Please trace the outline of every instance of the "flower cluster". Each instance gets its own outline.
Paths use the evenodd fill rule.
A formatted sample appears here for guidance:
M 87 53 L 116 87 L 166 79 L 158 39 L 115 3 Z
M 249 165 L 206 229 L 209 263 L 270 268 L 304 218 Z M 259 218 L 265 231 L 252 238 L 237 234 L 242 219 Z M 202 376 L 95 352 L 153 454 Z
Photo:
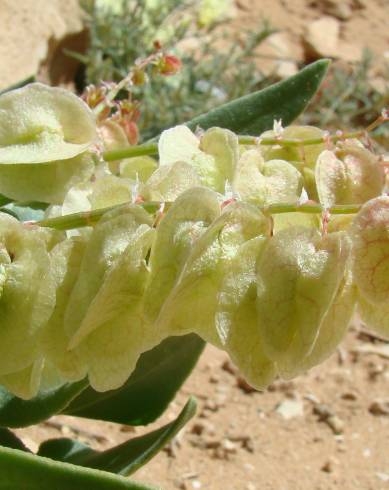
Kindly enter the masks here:
M 383 162 L 356 138 L 332 138 L 319 128 L 291 126 L 267 132 L 253 142 L 244 141 L 227 129 L 213 128 L 195 135 L 184 125 L 162 132 L 157 148 L 158 158 L 146 155 L 101 162 L 95 155 L 96 147 L 110 149 L 112 133 L 100 130 L 98 139 L 94 113 L 82 100 L 61 89 L 33 84 L 0 97 L 0 193 L 15 201 L 33 200 L 47 203 L 46 220 L 40 223 L 22 223 L 5 213 L 0 213 L 0 383 L 22 398 L 31 398 L 40 390 L 88 377 L 92 387 L 101 392 L 122 386 L 133 370 L 140 355 L 170 336 L 193 332 L 227 352 L 250 384 L 262 390 L 278 376 L 291 378 L 328 358 L 342 339 L 356 307 L 368 326 L 389 337 L 389 207 Z

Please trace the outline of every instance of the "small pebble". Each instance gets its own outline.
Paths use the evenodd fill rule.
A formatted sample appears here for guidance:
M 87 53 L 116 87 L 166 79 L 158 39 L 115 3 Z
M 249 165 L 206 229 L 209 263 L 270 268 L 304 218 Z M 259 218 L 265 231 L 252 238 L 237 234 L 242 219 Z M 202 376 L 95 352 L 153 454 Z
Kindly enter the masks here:
M 237 385 L 244 393 L 249 394 L 253 393 L 258 391 L 246 382 L 245 379 L 239 376 L 238 376 L 236 381 Z
M 276 412 L 280 415 L 285 419 L 288 420 L 292 418 L 304 415 L 304 406 L 302 400 L 295 400 L 287 399 L 279 403 L 276 407 Z
M 378 416 L 385 415 L 389 415 L 389 400 L 374 400 L 369 407 L 369 412 L 374 415 Z
M 343 433 L 344 429 L 344 425 L 345 425 L 342 419 L 335 415 L 333 415 L 326 419 L 325 421 L 327 424 L 332 430 L 336 435 L 341 434 Z
M 313 411 L 315 414 L 319 416 L 319 421 L 325 422 L 332 430 L 334 434 L 338 435 L 343 433 L 344 427 L 344 423 L 342 419 L 340 419 L 328 405 L 322 404 L 318 404 L 314 406 Z
M 197 420 L 193 425 L 191 429 L 192 434 L 201 435 L 205 433 L 206 433 L 210 435 L 214 435 L 215 433 L 215 427 L 213 424 L 206 420 Z
M 238 371 L 236 367 L 234 366 L 230 360 L 226 359 L 221 366 L 223 370 L 233 375 L 236 375 Z
M 352 401 L 356 401 L 357 399 L 357 395 L 355 393 L 351 392 L 346 392 L 342 394 L 341 397 L 343 400 Z
M 376 476 L 382 481 L 385 482 L 389 482 L 389 473 L 381 472 L 376 472 Z
M 333 465 L 331 461 L 329 460 L 324 463 L 324 464 L 321 468 L 322 471 L 328 473 L 332 473 L 333 471 Z

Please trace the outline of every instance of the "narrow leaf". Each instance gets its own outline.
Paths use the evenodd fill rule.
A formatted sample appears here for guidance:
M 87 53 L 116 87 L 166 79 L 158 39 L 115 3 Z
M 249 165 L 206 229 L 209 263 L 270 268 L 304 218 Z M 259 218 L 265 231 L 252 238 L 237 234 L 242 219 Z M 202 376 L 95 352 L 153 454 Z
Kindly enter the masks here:
M 131 481 L 125 478 L 97 470 L 77 466 L 66 463 L 56 462 L 49 459 L 34 455 L 15 449 L 0 447 L 0 490 L 73 490 L 77 489 L 88 490 L 152 490 L 152 487 Z
M 18 449 L 24 451 L 29 451 L 18 437 L 9 430 L 4 428 L 0 428 L 0 446 L 16 449 Z
M 194 131 L 198 125 L 204 130 L 217 126 L 229 129 L 239 134 L 258 135 L 268 129 L 272 128 L 274 120 L 282 119 L 283 126 L 288 125 L 302 112 L 313 97 L 318 89 L 327 71 L 329 64 L 329 60 L 323 59 L 311 64 L 292 77 L 259 91 L 247 95 L 211 110 L 208 113 L 198 116 L 185 124 Z
M 204 342 L 194 334 L 181 337 L 172 337 L 164 341 L 154 349 L 143 354 L 138 362 L 137 367 L 126 383 L 119 389 L 102 393 L 98 393 L 89 387 L 79 396 L 73 400 L 63 412 L 64 414 L 109 421 L 131 425 L 144 425 L 153 421 L 162 414 L 195 365 L 204 347 Z
M 66 384 L 55 390 L 39 394 L 34 398 L 30 400 L 23 400 L 14 396 L 3 387 L 0 386 L 0 427 L 23 427 L 37 423 L 48 418 L 64 409 L 72 399 L 78 395 L 87 385 L 87 381 L 81 381 L 73 384 Z
M 130 440 L 122 444 L 103 452 L 96 451 L 85 445 L 73 440 L 65 439 L 50 440 L 43 443 L 39 450 L 39 455 L 48 457 L 65 462 L 98 469 L 127 476 L 133 473 L 155 456 L 178 432 L 193 416 L 196 408 L 196 402 L 192 397 L 187 403 L 177 418 L 172 422 L 150 433 Z

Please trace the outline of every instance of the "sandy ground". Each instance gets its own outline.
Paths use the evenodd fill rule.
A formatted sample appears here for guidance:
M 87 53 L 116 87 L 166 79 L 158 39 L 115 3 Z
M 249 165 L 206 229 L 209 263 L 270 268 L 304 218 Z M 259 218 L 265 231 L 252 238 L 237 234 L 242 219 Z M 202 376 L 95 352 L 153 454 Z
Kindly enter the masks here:
M 38 426 L 16 431 L 33 450 L 43 440 L 50 437 L 78 437 L 96 448 L 107 448 L 163 424 L 175 417 L 191 393 L 197 397 L 199 404 L 197 415 L 181 432 L 170 446 L 134 475 L 138 480 L 159 485 L 164 489 L 261 490 L 328 490 L 332 489 L 353 490 L 387 490 L 389 484 L 389 344 L 370 335 L 360 325 L 351 329 L 343 345 L 333 357 L 304 376 L 289 382 L 278 381 L 264 393 L 249 391 L 224 353 L 208 346 L 198 365 L 164 416 L 150 427 L 131 429 L 118 425 L 58 416 Z

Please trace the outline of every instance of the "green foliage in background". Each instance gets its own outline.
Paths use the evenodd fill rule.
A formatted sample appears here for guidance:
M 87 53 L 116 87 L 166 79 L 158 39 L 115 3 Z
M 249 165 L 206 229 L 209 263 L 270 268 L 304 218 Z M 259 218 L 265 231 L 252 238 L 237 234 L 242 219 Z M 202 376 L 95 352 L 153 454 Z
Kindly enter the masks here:
M 85 65 L 85 78 L 80 88 L 87 84 L 97 84 L 103 81 L 118 81 L 124 78 L 137 59 L 145 58 L 153 52 L 153 44 L 157 39 L 167 51 L 179 56 L 184 67 L 173 77 L 157 76 L 141 87 L 134 87 L 134 97 L 142 102 L 139 129 L 144 140 L 159 134 L 163 130 L 208 111 L 216 106 L 257 90 L 275 81 L 274 77 L 266 77 L 255 63 L 256 49 L 274 30 L 265 22 L 254 32 L 245 33 L 238 43 L 219 28 L 218 20 L 223 20 L 218 11 L 219 19 L 202 19 L 201 2 L 178 0 L 136 0 L 132 2 L 117 0 L 115 9 L 110 8 L 111 2 L 83 2 L 88 15 L 88 24 L 90 31 L 90 45 L 86 54 L 78 57 Z
M 379 90 L 372 85 L 370 78 L 374 60 L 373 54 L 366 49 L 360 62 L 351 66 L 347 66 L 336 63 L 332 65 L 327 79 L 313 102 L 300 118 L 300 123 L 323 127 L 347 129 L 365 127 L 374 120 L 383 108 L 389 106 L 389 66 L 385 67 L 387 75 L 384 82 Z M 388 127 L 384 125 L 376 129 L 372 136 L 383 146 L 388 147 L 387 139 L 389 135 Z

